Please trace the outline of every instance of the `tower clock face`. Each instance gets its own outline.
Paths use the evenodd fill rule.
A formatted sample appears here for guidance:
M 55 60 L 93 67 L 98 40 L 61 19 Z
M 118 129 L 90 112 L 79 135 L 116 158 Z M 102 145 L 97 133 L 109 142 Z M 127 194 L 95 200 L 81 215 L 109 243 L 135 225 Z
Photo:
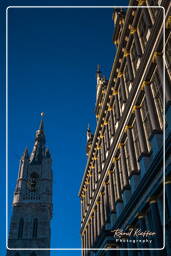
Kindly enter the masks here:
M 28 189 L 32 192 L 36 192 L 38 183 L 38 175 L 36 173 L 32 173 L 29 178 L 27 183 Z

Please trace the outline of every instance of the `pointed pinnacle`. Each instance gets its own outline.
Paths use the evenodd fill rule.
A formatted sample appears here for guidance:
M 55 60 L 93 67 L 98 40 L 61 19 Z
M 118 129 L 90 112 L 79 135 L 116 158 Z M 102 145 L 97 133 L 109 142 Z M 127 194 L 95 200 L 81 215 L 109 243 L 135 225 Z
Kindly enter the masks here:
M 28 150 L 27 146 L 23 154 L 23 157 L 21 158 L 25 159 L 29 158 Z
M 100 69 L 100 65 L 98 63 L 96 73 L 101 73 Z
M 44 123 L 43 118 L 40 122 L 39 130 L 43 130 L 44 126 Z

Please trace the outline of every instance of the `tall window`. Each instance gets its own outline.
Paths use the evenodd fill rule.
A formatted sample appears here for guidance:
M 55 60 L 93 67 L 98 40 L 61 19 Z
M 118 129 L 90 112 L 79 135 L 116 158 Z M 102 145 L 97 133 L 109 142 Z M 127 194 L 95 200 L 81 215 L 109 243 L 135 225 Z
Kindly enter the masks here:
M 152 86 L 151 86 L 154 99 L 154 100 L 156 107 L 157 112 L 160 124 L 161 129 L 163 126 L 163 94 L 162 87 L 159 77 L 158 72 L 155 72 L 152 79 L 152 84 L 153 82 Z
M 38 221 L 38 220 L 36 217 L 33 222 L 33 236 L 32 234 L 33 239 L 36 239 L 37 237 Z
M 18 235 L 18 239 L 22 239 L 23 235 L 24 221 L 24 220 L 22 217 L 19 222 Z

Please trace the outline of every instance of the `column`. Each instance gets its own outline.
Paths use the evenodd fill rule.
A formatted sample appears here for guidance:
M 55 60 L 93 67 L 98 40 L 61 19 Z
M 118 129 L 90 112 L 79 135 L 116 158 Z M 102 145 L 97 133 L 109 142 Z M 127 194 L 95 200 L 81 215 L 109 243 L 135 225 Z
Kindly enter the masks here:
M 91 205 L 90 204 L 90 191 L 89 182 L 88 181 L 86 182 L 87 186 L 86 184 L 87 188 L 87 206 Z
M 121 86 L 120 84 L 121 88 L 121 93 L 122 101 L 125 103 L 127 99 L 126 96 L 125 83 L 124 84 L 123 74 L 120 74 L 120 82 Z
M 108 214 L 108 197 L 106 185 L 106 182 L 104 182 L 104 209 L 105 223 L 107 222 Z
M 114 172 L 113 170 L 109 170 L 108 172 L 109 176 L 109 185 L 111 200 L 110 199 L 111 205 L 111 212 L 115 212 L 115 198 L 114 183 L 114 178 L 113 174 Z
M 88 248 L 87 239 L 87 229 L 85 227 L 85 248 Z M 85 249 L 85 253 L 86 255 L 86 251 Z
M 156 232 L 156 237 L 155 235 L 154 243 L 156 248 L 162 248 L 163 246 L 163 235 L 162 226 L 160 220 L 159 209 L 158 211 L 157 201 L 155 197 L 153 197 L 149 200 L 149 204 L 152 217 L 151 219 L 152 223 L 153 232 Z
M 156 108 L 154 101 L 154 100 L 151 89 L 151 82 L 149 81 L 144 81 L 142 85 L 142 90 L 143 88 L 145 92 L 146 102 L 147 100 L 147 105 L 149 113 L 151 124 L 153 132 L 159 132 L 161 131 L 160 124 L 158 118 L 158 116 Z
M 126 159 L 124 145 L 125 144 L 121 143 L 119 145 L 121 157 L 121 166 L 123 181 L 123 188 L 125 189 L 129 189 L 129 182 L 127 168 Z
M 90 186 L 89 184 L 90 188 L 90 199 L 92 199 L 92 191 L 93 193 L 92 184 L 92 175 L 90 171 L 89 173 L 89 180 Z
M 120 202 L 122 201 L 121 198 L 121 188 L 119 175 L 118 162 L 118 158 L 115 157 L 114 160 L 114 167 L 115 165 L 114 174 L 116 186 L 116 202 Z
M 164 70 L 164 66 L 163 68 L 164 62 L 163 58 L 162 53 L 158 52 L 154 52 L 153 61 L 154 62 L 156 62 L 158 71 L 159 72 L 159 76 L 160 78 L 161 84 L 163 84 L 164 76 L 163 72 Z M 166 103 L 171 103 L 171 87 L 170 83 L 171 83 L 169 75 L 167 69 L 165 69 L 165 91 Z
M 141 57 L 142 53 L 142 50 L 139 38 L 137 33 L 137 29 L 132 27 L 131 31 L 130 29 L 130 35 L 131 33 L 134 37 L 135 44 L 136 50 L 138 57 Z
M 93 169 L 91 170 L 92 174 L 92 191 L 95 191 L 95 169 Z
M 97 207 L 97 235 L 99 236 L 100 235 L 101 227 L 101 222 L 100 209 L 100 203 L 102 203 L 98 200 L 96 203 Z
M 134 78 L 132 66 L 130 55 L 131 54 L 127 51 L 125 51 L 124 56 L 125 58 L 126 56 L 126 60 L 128 67 L 129 81 L 132 82 Z
M 91 219 L 91 248 L 95 247 L 94 246 L 94 228 L 93 223 L 94 219 L 93 221 L 94 218 L 92 214 Z
M 111 121 L 111 132 L 113 136 L 115 132 L 115 130 L 114 125 L 115 127 L 114 119 L 113 110 L 110 111 Z
M 100 208 L 101 222 L 101 229 L 102 229 L 105 223 L 105 219 L 104 206 L 104 192 L 101 192 L 100 195 L 100 199 L 101 203 L 100 204 Z
M 114 99 L 114 107 L 115 107 L 114 111 L 116 118 L 117 121 L 119 121 L 120 117 L 119 100 L 118 99 L 118 91 L 116 90 L 113 91 Z
M 140 110 L 141 106 L 134 106 L 133 111 L 135 111 L 135 115 L 137 127 L 139 140 L 140 144 L 141 154 L 148 154 L 148 149 L 146 139 L 144 128 L 141 115 Z
M 94 216 L 93 220 L 95 221 L 93 221 L 94 227 L 94 245 L 96 243 L 97 233 L 97 224 L 96 217 L 97 219 L 96 214 L 96 207 L 94 210 Z
M 101 153 L 99 149 L 98 154 L 98 160 L 97 158 L 98 162 L 98 171 L 100 174 L 102 170 L 102 166 Z
M 89 225 L 91 225 L 89 220 L 88 225 L 88 247 L 91 248 L 91 226 Z
M 95 176 L 95 183 L 99 182 L 98 181 L 98 164 L 96 160 L 95 163 L 93 170 L 94 168 Z
M 103 159 L 102 157 L 102 162 L 104 162 L 106 158 L 105 153 L 106 152 L 105 141 L 104 137 L 103 135 L 102 142 L 102 153 Z
M 128 148 L 129 152 L 130 164 L 131 169 L 130 172 L 131 174 L 135 174 L 138 173 L 138 168 L 135 149 L 133 138 L 132 131 L 132 126 L 126 126 L 125 129 L 126 134 L 127 132 L 128 142 Z
M 105 134 L 106 132 L 106 140 L 107 146 L 107 150 L 109 150 L 110 146 L 109 133 L 109 131 L 108 124 L 104 127 L 106 127 Z

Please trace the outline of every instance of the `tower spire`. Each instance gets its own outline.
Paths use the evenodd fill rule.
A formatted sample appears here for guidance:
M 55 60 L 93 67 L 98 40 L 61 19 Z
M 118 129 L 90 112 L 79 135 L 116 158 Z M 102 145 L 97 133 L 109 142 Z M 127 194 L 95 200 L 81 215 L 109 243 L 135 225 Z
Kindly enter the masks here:
M 44 113 L 43 111 L 41 114 L 41 118 L 42 116 L 40 123 L 39 128 L 36 132 L 35 139 L 35 141 L 32 153 L 31 152 L 30 162 L 36 164 L 36 163 L 39 164 L 42 160 L 42 159 L 45 155 L 45 143 L 46 143 L 44 131 L 44 122 L 43 118 L 45 114 Z

